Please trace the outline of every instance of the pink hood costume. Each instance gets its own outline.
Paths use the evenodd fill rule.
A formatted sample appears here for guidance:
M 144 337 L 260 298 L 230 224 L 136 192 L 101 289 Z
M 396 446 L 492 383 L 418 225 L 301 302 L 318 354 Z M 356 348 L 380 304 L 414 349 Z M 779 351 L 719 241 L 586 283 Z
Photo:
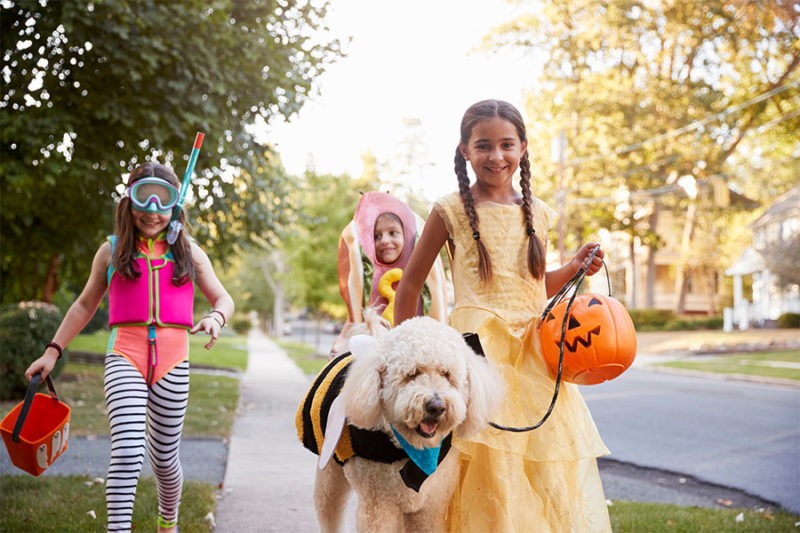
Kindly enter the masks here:
M 392 323 L 394 290 L 410 257 L 417 239 L 424 224 L 421 218 L 412 211 L 407 204 L 388 194 L 379 192 L 368 192 L 363 195 L 356 209 L 353 220 L 345 227 L 340 236 L 338 258 L 339 287 L 341 295 L 347 305 L 351 322 L 363 322 L 363 309 L 368 306 L 374 308 Z M 400 256 L 393 264 L 385 264 L 378 260 L 375 248 L 374 233 L 376 219 L 382 214 L 389 212 L 399 217 L 403 224 L 404 246 Z M 447 310 L 446 283 L 441 259 L 437 258 L 427 278 L 416 314 L 425 314 L 441 321 L 446 321 Z

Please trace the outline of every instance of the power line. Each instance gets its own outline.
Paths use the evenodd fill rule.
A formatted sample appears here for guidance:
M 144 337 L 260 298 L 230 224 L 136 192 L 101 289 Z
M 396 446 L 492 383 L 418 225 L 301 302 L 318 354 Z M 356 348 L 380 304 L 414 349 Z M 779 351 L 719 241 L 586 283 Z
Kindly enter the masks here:
M 647 145 L 666 139 L 680 135 L 687 132 L 695 130 L 717 119 L 736 112 L 763 101 L 773 96 L 800 84 L 800 79 L 790 83 L 776 87 L 749 100 L 740 104 L 731 105 L 720 112 L 676 129 L 671 130 L 645 140 L 616 149 L 611 152 L 603 154 L 598 154 L 572 160 L 566 162 L 567 165 L 576 166 L 583 163 L 604 159 L 612 155 L 618 155 L 628 153 L 639 149 Z

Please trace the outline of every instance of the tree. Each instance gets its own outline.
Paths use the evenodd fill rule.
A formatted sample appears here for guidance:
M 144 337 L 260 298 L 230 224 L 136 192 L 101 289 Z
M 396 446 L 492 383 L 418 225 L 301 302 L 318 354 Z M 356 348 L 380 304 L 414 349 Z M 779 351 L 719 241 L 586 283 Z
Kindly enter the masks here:
M 774 276 L 776 286 L 782 290 L 788 290 L 793 286 L 800 284 L 800 234 L 795 234 L 792 238 L 782 240 L 770 246 L 769 253 L 765 255 L 765 259 L 767 268 Z
M 536 4 L 538 11 L 524 14 L 493 31 L 485 41 L 487 48 L 511 47 L 542 52 L 547 58 L 542 77 L 529 96 L 526 115 L 530 117 L 529 144 L 533 167 L 548 179 L 537 188 L 540 196 L 555 198 L 555 169 L 547 157 L 550 139 L 564 129 L 570 148 L 566 176 L 568 233 L 577 241 L 601 227 L 623 231 L 651 243 L 651 259 L 658 245 L 651 226 L 663 206 L 681 213 L 689 208 L 685 199 L 665 199 L 663 193 L 671 188 L 670 176 L 691 176 L 700 183 L 721 177 L 737 188 L 744 180 L 737 177 L 745 173 L 731 163 L 731 156 L 766 124 L 775 123 L 774 133 L 790 139 L 800 120 L 795 110 L 800 96 L 797 68 L 800 63 L 797 18 L 790 1 L 751 3 L 726 0 L 699 2 L 545 0 Z M 722 211 L 709 195 L 700 195 L 690 212 Z M 696 217 L 686 217 L 687 247 L 694 245 Z M 650 216 L 635 216 L 651 203 Z M 627 198 L 628 208 L 618 209 L 620 197 Z M 703 262 L 699 268 L 717 268 L 711 262 Z M 683 277 L 690 265 L 682 265 Z
M 242 205 L 253 192 L 266 149 L 257 143 L 252 124 L 296 113 L 309 96 L 312 80 L 340 55 L 339 42 L 321 35 L 327 3 L 306 1 L 222 0 L 210 3 L 199 0 L 172 2 L 6 0 L 1 7 L 0 34 L 4 91 L 0 105 L 0 215 L 2 223 L 2 302 L 47 297 L 57 285 L 57 277 L 83 281 L 93 253 L 101 239 L 112 227 L 114 201 L 119 198 L 120 177 L 141 161 L 155 159 L 173 166 L 180 177 L 196 130 L 207 133 L 192 187 L 205 225 L 212 219 L 220 222 L 198 232 L 200 242 L 218 257 L 231 253 L 234 245 L 274 231 L 273 205 Z

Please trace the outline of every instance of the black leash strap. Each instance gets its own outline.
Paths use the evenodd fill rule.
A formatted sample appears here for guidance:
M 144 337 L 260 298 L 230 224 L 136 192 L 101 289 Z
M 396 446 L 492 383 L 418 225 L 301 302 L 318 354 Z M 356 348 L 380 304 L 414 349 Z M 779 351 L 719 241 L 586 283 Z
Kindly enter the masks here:
M 545 319 L 555 305 L 556 305 L 562 300 L 569 290 L 575 289 L 568 303 L 563 320 L 560 340 L 559 345 L 559 360 L 555 386 L 553 395 L 548 410 L 538 422 L 532 426 L 522 427 L 513 427 L 505 426 L 489 421 L 489 425 L 500 430 L 512 432 L 525 432 L 534 430 L 542 426 L 552 413 L 559 393 L 561 381 L 563 364 L 566 331 L 568 322 L 568 318 L 574 301 L 585 278 L 588 269 L 600 246 L 596 246 L 583 267 L 579 269 L 564 285 L 552 299 L 542 314 L 541 320 Z M 606 267 L 607 278 L 609 285 L 609 295 L 611 292 L 610 281 Z
M 22 406 L 13 429 L 12 438 L 13 442 L 19 442 L 19 436 L 31 407 L 33 400 L 41 380 L 41 373 L 37 373 L 32 377 Z M 53 399 L 58 402 L 57 394 L 49 374 L 45 379 Z

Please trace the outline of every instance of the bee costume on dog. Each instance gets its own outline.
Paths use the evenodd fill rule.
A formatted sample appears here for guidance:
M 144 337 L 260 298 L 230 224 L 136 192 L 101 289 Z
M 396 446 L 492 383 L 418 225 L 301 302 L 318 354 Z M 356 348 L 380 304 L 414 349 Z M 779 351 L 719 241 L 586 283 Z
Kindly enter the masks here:
M 299 441 L 312 452 L 319 455 L 324 441 L 324 434 L 331 405 L 340 392 L 346 378 L 353 355 L 349 351 L 330 361 L 320 372 L 315 379 L 296 413 L 296 425 Z M 343 430 L 332 458 L 341 465 L 354 456 L 385 463 L 407 459 L 399 472 L 406 486 L 418 492 L 422 484 L 429 475 L 411 458 L 402 447 L 398 448 L 387 433 L 375 430 L 369 430 L 346 424 Z M 438 456 L 437 464 L 442 461 L 450 449 L 452 433 L 443 439 Z

